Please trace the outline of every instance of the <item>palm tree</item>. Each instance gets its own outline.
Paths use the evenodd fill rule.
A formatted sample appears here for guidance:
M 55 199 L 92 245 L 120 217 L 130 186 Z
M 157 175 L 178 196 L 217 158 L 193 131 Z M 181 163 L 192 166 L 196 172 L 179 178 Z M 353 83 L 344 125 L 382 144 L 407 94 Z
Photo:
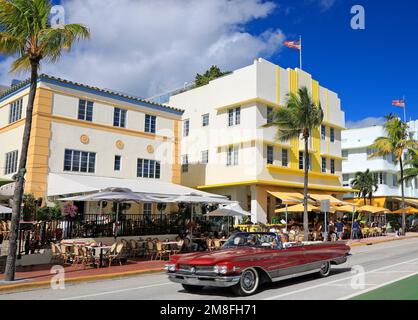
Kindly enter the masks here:
M 63 49 L 70 49 L 76 40 L 89 38 L 89 31 L 85 26 L 78 24 L 69 24 L 53 28 L 49 21 L 49 16 L 52 6 L 50 0 L 0 0 L 0 54 L 16 56 L 16 60 L 12 63 L 11 72 L 18 71 L 30 71 L 30 87 L 23 138 L 18 170 L 16 177 L 15 188 L 13 200 L 13 212 L 11 222 L 10 243 L 5 272 L 5 280 L 13 281 L 15 277 L 15 266 L 18 232 L 24 187 L 24 178 L 26 171 L 27 156 L 32 123 L 32 115 L 37 86 L 38 73 L 42 60 L 53 63 L 59 60 Z
M 406 182 L 418 177 L 418 149 L 409 149 L 408 152 L 408 156 L 406 161 L 405 162 L 405 166 L 407 166 L 408 167 L 404 169 L 404 174 L 403 178 L 399 182 L 405 181 Z
M 277 137 L 282 141 L 288 141 L 289 139 L 302 137 L 304 141 L 304 214 L 303 218 L 304 232 L 304 238 L 308 239 L 309 234 L 308 215 L 308 182 L 309 160 L 309 138 L 312 131 L 319 128 L 323 120 L 324 116 L 320 103 L 315 103 L 306 87 L 299 88 L 298 93 L 288 93 L 287 98 L 286 105 L 273 111 L 272 118 L 272 122 L 263 127 L 277 126 Z
M 408 126 L 406 122 L 404 122 L 398 117 L 392 114 L 385 117 L 387 121 L 384 125 L 384 128 L 387 134 L 387 137 L 378 137 L 370 148 L 377 150 L 369 157 L 379 157 L 387 155 L 393 155 L 395 162 L 399 162 L 400 166 L 401 195 L 402 199 L 401 203 L 402 211 L 402 231 L 405 232 L 406 222 L 405 206 L 404 183 L 404 165 L 402 157 L 405 151 L 409 149 L 416 148 L 418 144 L 416 141 L 409 139 L 408 132 Z
M 365 172 L 358 172 L 355 174 L 355 178 L 351 181 L 351 186 L 356 189 L 359 190 L 358 196 L 364 200 L 364 205 L 368 204 L 366 200 L 368 197 L 370 201 L 370 205 L 372 205 L 372 201 L 373 193 L 377 191 L 378 187 L 377 180 L 373 173 L 372 174 L 368 168 Z

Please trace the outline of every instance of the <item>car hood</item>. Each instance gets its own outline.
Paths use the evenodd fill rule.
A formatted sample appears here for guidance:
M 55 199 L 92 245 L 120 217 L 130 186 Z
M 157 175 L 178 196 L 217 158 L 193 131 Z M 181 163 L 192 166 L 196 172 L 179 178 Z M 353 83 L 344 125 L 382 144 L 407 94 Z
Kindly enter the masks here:
M 243 257 L 247 257 L 256 253 L 260 251 L 265 251 L 265 249 L 261 248 L 245 247 L 247 248 L 238 248 L 230 248 L 209 252 L 201 252 L 185 254 L 179 255 L 172 258 L 177 263 L 182 264 L 205 265 L 211 265 L 226 261 L 230 262 Z

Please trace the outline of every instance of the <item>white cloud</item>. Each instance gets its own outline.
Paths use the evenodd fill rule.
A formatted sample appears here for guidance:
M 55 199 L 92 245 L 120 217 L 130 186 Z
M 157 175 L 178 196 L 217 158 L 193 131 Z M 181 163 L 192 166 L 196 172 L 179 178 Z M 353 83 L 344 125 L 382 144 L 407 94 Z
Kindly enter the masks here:
M 333 7 L 336 2 L 336 0 L 320 0 L 320 3 L 319 3 L 322 10 L 322 11 L 326 11 L 330 9 L 332 7 Z
M 364 119 L 356 121 L 347 121 L 346 123 L 346 127 L 349 129 L 353 129 L 366 127 L 382 125 L 386 122 L 384 121 L 386 121 L 384 117 L 369 117 Z
M 74 22 L 87 24 L 91 31 L 91 41 L 77 44 L 72 52 L 64 55 L 57 65 L 45 65 L 41 71 L 76 81 L 131 93 L 146 97 L 182 86 L 184 82 L 193 80 L 196 73 L 202 72 L 215 63 L 225 70 L 233 70 L 251 63 L 255 57 L 269 57 L 280 50 L 284 36 L 280 29 L 268 30 L 259 35 L 254 35 L 246 32 L 245 25 L 252 20 L 265 18 L 278 7 L 273 3 L 260 0 L 152 0 L 63 0 L 68 23 Z M 10 62 L 5 61 L 0 64 L 0 71 Z M 5 77 L 0 77 L 0 83 L 5 81 Z

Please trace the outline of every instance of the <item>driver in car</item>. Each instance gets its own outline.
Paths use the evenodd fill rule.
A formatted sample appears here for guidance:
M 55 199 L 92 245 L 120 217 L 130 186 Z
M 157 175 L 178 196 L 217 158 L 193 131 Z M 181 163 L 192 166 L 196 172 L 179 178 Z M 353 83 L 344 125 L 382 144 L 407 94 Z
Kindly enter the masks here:
M 247 244 L 251 246 L 251 245 L 255 245 L 257 244 L 257 240 L 256 236 L 250 236 L 249 238 L 248 236 Z

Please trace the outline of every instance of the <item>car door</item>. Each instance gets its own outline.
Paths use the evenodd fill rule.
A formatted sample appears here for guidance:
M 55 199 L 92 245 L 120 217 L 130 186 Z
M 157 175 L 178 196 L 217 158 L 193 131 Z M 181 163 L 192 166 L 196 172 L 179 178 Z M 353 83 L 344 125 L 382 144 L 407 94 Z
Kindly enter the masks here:
M 279 277 L 285 277 L 302 272 L 304 272 L 304 267 L 306 263 L 305 250 L 303 246 L 294 246 L 278 250 L 276 257 L 275 262 L 274 278 Z

